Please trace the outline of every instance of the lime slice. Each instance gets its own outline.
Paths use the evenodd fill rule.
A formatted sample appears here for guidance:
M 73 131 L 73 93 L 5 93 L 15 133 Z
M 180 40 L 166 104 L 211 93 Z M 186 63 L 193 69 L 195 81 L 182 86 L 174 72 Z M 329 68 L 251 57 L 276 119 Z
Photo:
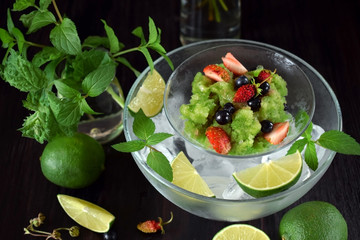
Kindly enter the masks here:
M 210 189 L 209 187 L 193 166 L 183 152 L 181 151 L 175 158 L 172 162 L 171 166 L 173 170 L 173 179 L 172 183 L 182 188 L 195 193 L 209 197 L 215 197 L 214 193 Z
M 270 240 L 270 238 L 262 231 L 261 230 L 250 225 L 244 224 L 235 224 L 228 226 L 219 231 L 213 238 L 213 240 L 228 240 L 232 239 L 241 240 Z
M 62 194 L 58 194 L 57 197 L 60 204 L 64 210 L 69 216 L 71 218 L 80 225 L 86 228 L 95 232 L 101 233 L 108 232 L 112 223 L 116 217 L 110 213 L 106 210 L 94 204 L 84 200 L 74 197 Z
M 138 91 L 135 97 L 133 98 L 128 106 L 133 112 L 138 112 L 140 108 L 141 108 L 146 116 L 150 117 L 154 116 L 160 112 L 163 106 L 163 98 L 165 87 L 165 81 L 158 72 L 154 69 L 151 73 L 150 71 L 147 76 Z
M 254 167 L 248 168 L 233 174 L 233 176 L 241 188 L 247 193 L 252 196 L 257 198 L 266 196 L 277 193 L 286 189 L 294 185 L 299 179 L 301 174 L 302 168 L 302 159 L 301 155 L 299 151 L 283 157 L 276 160 L 271 160 L 265 163 L 260 164 Z

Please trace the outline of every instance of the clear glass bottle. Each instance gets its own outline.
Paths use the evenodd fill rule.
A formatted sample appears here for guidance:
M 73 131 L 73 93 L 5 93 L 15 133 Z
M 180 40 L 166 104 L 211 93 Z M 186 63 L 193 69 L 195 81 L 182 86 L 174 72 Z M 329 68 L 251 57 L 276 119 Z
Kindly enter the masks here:
M 240 38 L 241 12 L 241 0 L 181 0 L 180 23 L 180 39 L 183 45 L 203 40 L 225 38 Z

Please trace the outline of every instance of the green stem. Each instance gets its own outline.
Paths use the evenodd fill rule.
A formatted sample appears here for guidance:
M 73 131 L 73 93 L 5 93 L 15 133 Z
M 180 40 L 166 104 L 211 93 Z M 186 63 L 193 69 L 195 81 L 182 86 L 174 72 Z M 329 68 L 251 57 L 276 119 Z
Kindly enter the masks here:
M 158 150 L 150 145 L 145 145 L 148 147 L 152 150 L 157 152 L 161 152 L 160 153 L 162 152 Z
M 58 8 L 56 3 L 55 0 L 52 0 L 53 5 L 57 15 L 60 21 L 61 24 L 63 20 Z
M 46 45 L 38 44 L 33 42 L 27 41 L 25 41 L 25 43 L 31 46 L 42 48 L 48 47 Z
M 139 47 L 135 47 L 133 48 L 132 48 L 122 51 L 116 53 L 111 56 L 113 57 L 117 57 L 124 54 L 135 51 L 139 51 Z
M 109 86 L 106 91 L 111 95 L 111 96 L 121 107 L 122 108 L 124 109 L 124 99 L 121 94 L 119 97 L 119 95 L 115 93 L 115 91 L 111 88 L 113 87 Z

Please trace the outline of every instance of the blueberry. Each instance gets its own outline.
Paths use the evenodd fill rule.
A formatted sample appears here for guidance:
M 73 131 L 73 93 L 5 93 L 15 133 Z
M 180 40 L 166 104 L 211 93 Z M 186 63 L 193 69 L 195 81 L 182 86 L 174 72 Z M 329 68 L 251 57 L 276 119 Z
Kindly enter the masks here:
M 244 75 L 243 75 L 239 76 L 239 77 L 235 79 L 234 84 L 235 84 L 235 88 L 240 88 L 242 86 L 250 83 L 249 79 Z
M 268 93 L 270 89 L 270 84 L 268 82 L 263 82 L 260 86 L 259 85 L 260 89 L 262 89 L 261 94 L 264 95 Z
M 261 99 L 258 97 L 250 99 L 247 103 L 249 107 L 250 106 L 252 111 L 256 112 L 257 111 L 260 109 L 261 105 Z
M 116 240 L 118 239 L 117 235 L 118 234 L 114 231 L 111 230 L 103 234 L 104 240 Z
M 230 113 L 231 114 L 233 114 L 235 111 L 236 110 L 233 104 L 229 102 L 225 104 L 223 108 L 223 110 L 224 110 Z
M 273 123 L 271 121 L 267 120 L 263 120 L 262 122 L 261 120 L 261 131 L 264 133 L 268 133 L 272 131 L 273 127 Z
M 284 103 L 284 111 L 288 111 L 289 108 L 288 107 L 287 103 Z
M 228 112 L 224 110 L 218 110 L 220 111 L 216 112 L 215 116 L 215 120 L 216 120 L 218 124 L 223 125 L 229 123 L 231 120 L 231 114 Z

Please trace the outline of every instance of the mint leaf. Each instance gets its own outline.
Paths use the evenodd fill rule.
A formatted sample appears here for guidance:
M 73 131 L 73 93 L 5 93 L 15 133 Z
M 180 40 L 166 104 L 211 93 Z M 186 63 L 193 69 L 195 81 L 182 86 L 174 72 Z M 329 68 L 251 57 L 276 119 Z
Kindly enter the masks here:
M 309 117 L 306 111 L 302 110 L 298 110 L 300 111 L 296 114 L 295 119 L 295 126 L 300 129 L 303 129 L 308 122 L 309 121 Z
M 83 43 L 83 47 L 89 47 L 96 48 L 100 46 L 102 46 L 109 49 L 110 47 L 109 39 L 106 37 L 94 36 L 90 36 L 86 38 Z
M 158 34 L 157 29 L 153 20 L 149 16 L 149 21 L 148 25 L 149 29 L 149 37 L 148 44 L 151 44 L 156 42 L 158 38 Z
M 90 107 L 85 98 L 82 98 L 80 102 L 80 108 L 82 112 L 86 112 L 85 113 L 94 115 L 101 114 L 101 113 L 96 112 Z
M 57 122 L 61 125 L 68 126 L 66 127 L 72 126 L 76 124 L 80 121 L 81 113 L 81 111 L 80 106 L 78 102 L 74 102 L 68 99 L 60 99 L 56 97 L 53 93 L 49 93 L 48 97 L 49 97 L 50 106 L 52 111 L 53 112 Z
M 35 10 L 27 14 L 23 14 L 21 15 L 19 20 L 21 21 L 26 28 L 29 28 L 32 21 L 35 15 L 37 14 L 38 10 Z
M 45 141 L 51 141 L 55 136 L 60 135 L 70 135 L 77 130 L 77 125 L 65 126 L 59 125 L 54 116 L 50 108 L 45 106 L 42 106 L 40 111 L 37 111 L 25 119 L 22 128 L 19 129 L 24 137 L 32 138 L 42 144 Z
M 35 67 L 27 60 L 13 50 L 11 50 L 4 71 L 4 80 L 8 82 L 12 86 L 24 92 L 35 91 L 42 89 L 46 87 L 48 82 L 44 73 L 40 69 Z
M 45 47 L 40 51 L 35 54 L 32 60 L 32 63 L 37 67 L 39 67 L 46 63 L 50 61 L 55 60 L 59 58 L 64 54 L 59 51 L 59 50 L 53 47 Z
M 133 152 L 138 151 L 142 149 L 146 146 L 145 142 L 141 140 L 134 140 L 132 141 L 119 143 L 111 146 L 116 150 L 122 152 Z
M 68 18 L 64 18 L 61 24 L 58 25 L 53 28 L 50 33 L 50 40 L 53 45 L 60 51 L 66 53 L 70 55 L 75 55 L 80 54 L 81 50 L 81 44 L 76 28 L 75 24 Z
M 111 82 L 115 76 L 115 73 L 116 65 L 112 63 L 108 63 L 110 64 L 103 65 L 98 67 L 98 68 L 87 75 L 82 83 L 82 87 L 86 94 L 92 97 L 98 96 L 99 95 L 103 92 L 104 92 Z
M 313 123 L 311 121 L 309 125 L 307 128 L 302 135 L 302 136 L 310 141 L 312 138 Z
M 2 47 L 4 48 L 8 48 L 9 44 L 10 43 L 14 41 L 15 40 L 5 29 L 1 28 L 0 29 L 0 39 L 2 42 Z
M 81 80 L 86 77 L 89 73 L 97 69 L 103 61 L 105 57 L 109 56 L 108 55 L 104 50 L 98 49 L 92 49 L 88 51 L 84 51 L 77 55 L 73 62 L 72 61 L 73 74 L 76 79 L 81 79 Z
M 173 179 L 173 174 L 171 166 L 169 162 L 165 156 L 160 152 L 152 150 L 150 150 L 150 152 L 147 158 L 147 163 L 149 167 L 150 167 L 161 176 L 167 180 L 171 182 Z
M 77 90 L 71 87 L 59 80 L 55 80 L 54 83 L 58 91 L 59 95 L 70 99 L 76 99 L 80 100 L 81 98 L 81 93 Z
M 12 34 L 15 38 L 17 42 L 19 52 L 21 53 L 23 52 L 24 42 L 25 44 L 25 39 L 23 34 L 18 28 L 14 27 L 11 32 Z
M 7 27 L 10 34 L 12 34 L 13 30 L 14 26 L 15 27 L 12 19 L 10 9 L 7 9 Z
M 155 145 L 172 136 L 174 135 L 167 133 L 155 133 L 151 135 L 147 140 L 147 144 L 150 145 Z
M 150 68 L 151 69 L 155 68 L 154 67 L 154 64 L 151 56 L 148 49 L 145 47 L 141 47 L 140 46 L 139 51 L 142 52 L 145 57 Z
M 55 17 L 50 11 L 46 10 L 44 11 L 37 11 L 31 20 L 28 29 L 27 34 L 29 34 L 35 32 L 41 28 L 50 24 L 55 23 L 56 23 L 56 19 Z
M 48 8 L 50 4 L 51 4 L 52 0 L 40 0 L 39 3 L 40 9 L 43 10 L 49 9 Z
M 305 150 L 305 161 L 310 168 L 314 171 L 317 169 L 318 165 L 318 161 L 317 154 L 315 146 L 315 143 L 311 141 L 312 142 L 309 142 Z
M 316 143 L 325 148 L 335 151 L 339 153 L 353 155 L 360 155 L 360 144 L 353 138 L 349 135 L 340 131 L 335 130 L 331 130 L 322 134 L 318 140 L 317 139 Z
M 35 0 L 16 0 L 16 1 L 13 5 L 13 11 L 21 11 L 27 9 L 29 7 L 35 6 Z
M 126 58 L 122 57 L 118 57 L 117 59 L 116 57 L 116 62 L 117 60 L 120 64 L 121 63 L 127 67 L 134 72 L 134 73 L 137 78 L 140 74 L 140 72 L 134 68 Z
M 136 28 L 132 31 L 132 34 L 138 37 L 139 39 L 140 37 L 142 47 L 144 45 L 146 45 L 146 41 L 144 35 L 142 27 L 138 27 Z
M 133 131 L 134 133 L 139 139 L 146 140 L 155 132 L 155 125 L 153 121 L 145 115 L 141 108 L 137 113 L 134 114 Z
M 306 145 L 307 143 L 308 145 L 309 140 L 307 138 L 303 138 L 303 139 L 298 140 L 294 142 L 288 151 L 286 155 L 292 154 L 296 152 L 298 149 L 300 153 L 301 153 Z
M 43 143 L 48 139 L 46 128 L 47 127 L 46 120 L 46 114 L 38 112 L 36 112 L 26 118 L 23 124 L 22 128 L 19 129 L 24 137 L 34 138 L 37 141 L 42 144 Z
M 109 41 L 110 47 L 110 52 L 113 53 L 118 52 L 120 49 L 120 47 L 118 39 L 115 34 L 113 29 L 109 26 L 107 24 L 105 20 L 100 20 L 103 22 L 106 33 Z

